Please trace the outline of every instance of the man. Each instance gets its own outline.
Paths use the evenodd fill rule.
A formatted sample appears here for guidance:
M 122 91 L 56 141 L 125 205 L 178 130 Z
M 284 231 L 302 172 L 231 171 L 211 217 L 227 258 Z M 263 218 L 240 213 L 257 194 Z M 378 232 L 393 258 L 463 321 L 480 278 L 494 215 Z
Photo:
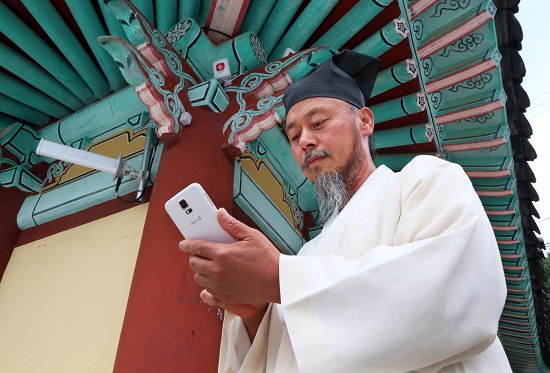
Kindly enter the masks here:
M 364 106 L 375 80 L 378 60 L 353 52 L 347 51 L 336 55 L 287 89 L 283 98 L 287 112 L 285 129 L 293 155 L 308 179 L 314 182 L 319 198 L 321 219 L 326 222 L 321 233 L 302 248 L 298 256 L 281 255 L 263 234 L 230 217 L 223 208 L 217 213 L 220 225 L 238 241 L 231 244 L 184 240 L 180 244 L 181 249 L 191 254 L 188 265 L 196 272 L 195 281 L 206 288 L 200 293 L 203 302 L 226 309 L 220 355 L 220 371 L 225 372 L 508 372 L 510 368 L 496 333 L 506 294 L 505 282 L 497 245 L 489 222 L 470 181 L 459 166 L 428 156 L 417 157 L 398 174 L 383 166 L 376 168 L 370 154 L 369 141 L 374 125 L 372 112 Z

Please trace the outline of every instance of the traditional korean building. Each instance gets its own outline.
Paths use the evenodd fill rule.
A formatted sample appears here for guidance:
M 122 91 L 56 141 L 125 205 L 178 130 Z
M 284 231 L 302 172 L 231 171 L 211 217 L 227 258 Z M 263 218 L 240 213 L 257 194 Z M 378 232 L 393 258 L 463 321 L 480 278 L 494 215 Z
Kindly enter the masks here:
M 279 124 L 286 116 L 280 101 L 286 87 L 339 50 L 350 49 L 381 58 L 381 69 L 368 104 L 376 120 L 374 139 L 379 154 L 377 162 L 398 171 L 417 154 L 432 154 L 463 166 L 487 211 L 499 246 L 509 292 L 498 333 L 515 372 L 547 372 L 550 361 L 550 329 L 541 262 L 543 245 L 537 237 L 535 177 L 528 164 L 537 157 L 528 140 L 533 132 L 524 114 L 530 100 L 520 84 L 526 70 L 520 55 L 522 31 L 514 15 L 519 11 L 519 0 L 194 0 L 2 0 L 0 8 L 0 275 L 0 372 L 216 372 L 222 310 L 202 304 L 185 255 L 176 248 L 181 236 L 164 210 L 164 202 L 190 183 L 200 182 L 217 206 L 224 206 L 238 218 L 261 229 L 285 254 L 293 254 L 319 231 L 314 190 L 294 162 Z M 122 158 L 135 174 L 113 174 L 36 152 L 41 139 L 115 159 Z

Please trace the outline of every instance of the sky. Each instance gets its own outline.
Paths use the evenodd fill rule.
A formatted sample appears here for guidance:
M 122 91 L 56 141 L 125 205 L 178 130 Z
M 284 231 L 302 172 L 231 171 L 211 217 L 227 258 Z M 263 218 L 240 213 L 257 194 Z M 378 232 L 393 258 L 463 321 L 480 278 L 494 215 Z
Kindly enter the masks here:
M 537 158 L 529 164 L 538 180 L 533 185 L 539 196 L 539 201 L 534 203 L 535 207 L 540 215 L 540 219 L 535 219 L 548 249 L 550 245 L 550 62 L 550 39 L 547 34 L 548 22 L 548 0 L 522 0 L 519 4 L 519 12 L 515 15 L 521 25 L 523 33 L 522 49 L 520 53 L 526 67 L 526 73 L 522 85 L 530 99 L 530 106 L 525 114 L 533 129 L 533 134 L 529 140 L 537 154 Z

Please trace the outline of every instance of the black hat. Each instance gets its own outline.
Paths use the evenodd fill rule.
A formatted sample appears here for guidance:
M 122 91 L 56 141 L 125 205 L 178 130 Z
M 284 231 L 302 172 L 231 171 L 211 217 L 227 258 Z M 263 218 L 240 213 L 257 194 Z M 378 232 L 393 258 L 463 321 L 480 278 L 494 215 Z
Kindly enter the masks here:
M 364 107 L 366 101 L 369 97 L 375 82 L 378 70 L 379 60 L 375 58 L 356 52 L 349 50 L 345 50 L 342 52 L 334 55 L 328 60 L 315 68 L 305 76 L 293 83 L 285 90 L 283 98 L 283 103 L 287 113 L 298 102 L 308 98 L 317 97 L 328 97 L 338 99 L 349 103 L 358 108 Z

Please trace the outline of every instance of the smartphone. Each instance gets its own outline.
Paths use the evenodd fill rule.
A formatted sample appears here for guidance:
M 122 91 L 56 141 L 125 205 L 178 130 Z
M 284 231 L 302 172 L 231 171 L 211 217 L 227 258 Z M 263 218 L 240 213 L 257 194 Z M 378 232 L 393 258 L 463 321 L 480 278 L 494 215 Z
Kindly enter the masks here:
M 193 183 L 181 191 L 165 203 L 165 209 L 180 231 L 186 239 L 196 239 L 213 241 L 223 243 L 228 243 L 235 242 L 235 239 L 222 229 L 217 220 L 217 209 L 201 185 L 197 183 Z

